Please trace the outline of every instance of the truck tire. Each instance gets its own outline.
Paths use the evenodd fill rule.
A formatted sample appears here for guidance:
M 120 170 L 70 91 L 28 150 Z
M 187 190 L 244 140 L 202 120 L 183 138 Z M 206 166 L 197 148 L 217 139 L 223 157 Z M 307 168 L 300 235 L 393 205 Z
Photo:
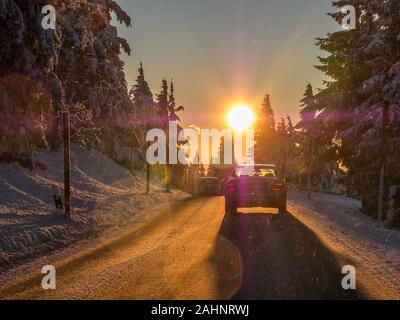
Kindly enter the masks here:
M 225 199 L 225 213 L 229 215 L 233 215 L 237 214 L 237 207 L 233 202 L 228 200 L 229 199 Z
M 287 206 L 286 201 L 285 203 L 281 205 L 278 209 L 278 213 L 281 215 L 286 214 L 287 212 Z

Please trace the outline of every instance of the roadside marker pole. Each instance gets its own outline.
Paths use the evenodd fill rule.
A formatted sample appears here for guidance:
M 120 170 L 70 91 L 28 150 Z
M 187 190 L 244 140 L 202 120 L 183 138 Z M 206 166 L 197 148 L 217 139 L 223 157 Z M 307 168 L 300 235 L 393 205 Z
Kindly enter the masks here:
M 149 194 L 151 190 L 151 180 L 152 168 L 147 158 L 146 152 L 145 150 L 146 168 L 146 194 Z M 151 129 L 154 129 L 155 127 L 155 119 L 154 110 L 152 110 L 151 120 L 152 124 L 151 125 Z M 147 142 L 147 147 L 150 147 L 151 141 Z M 150 122 L 150 117 L 149 120 L 148 122 Z M 146 141 L 145 144 L 146 146 Z
M 387 139 L 388 134 L 389 118 L 389 103 L 386 99 L 383 104 L 382 111 L 382 122 L 381 135 L 380 158 L 380 169 L 379 188 L 378 211 L 378 220 L 383 222 L 384 216 L 384 208 L 385 186 L 386 164 L 387 143 L 388 137 Z
M 71 219 L 71 202 L 70 179 L 70 116 L 68 111 L 62 112 L 63 128 L 63 132 L 64 154 L 64 191 L 65 209 L 65 213 L 64 215 L 66 219 Z
M 312 156 L 313 150 L 313 141 L 311 137 L 309 139 L 309 147 L 308 145 L 309 151 L 308 167 L 307 180 L 307 194 L 308 200 L 312 201 L 312 194 L 311 190 L 312 178 L 313 160 L 313 154 Z
M 146 169 L 146 194 L 149 194 L 150 192 L 150 187 L 151 171 L 151 167 L 150 163 L 147 162 Z
M 169 193 L 170 191 L 170 159 L 169 155 L 170 143 L 170 124 L 169 119 L 170 121 L 169 114 L 167 117 L 168 121 L 167 128 L 167 155 L 166 174 L 166 192 Z

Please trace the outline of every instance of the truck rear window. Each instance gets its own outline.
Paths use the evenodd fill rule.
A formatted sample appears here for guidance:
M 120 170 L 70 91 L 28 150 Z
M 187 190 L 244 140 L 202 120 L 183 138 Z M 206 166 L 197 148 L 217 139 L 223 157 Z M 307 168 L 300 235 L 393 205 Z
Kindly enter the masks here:
M 241 176 L 252 176 L 271 177 L 275 177 L 276 175 L 275 170 L 274 168 L 251 166 L 246 166 L 244 167 L 240 167 L 236 168 L 236 175 L 240 177 Z

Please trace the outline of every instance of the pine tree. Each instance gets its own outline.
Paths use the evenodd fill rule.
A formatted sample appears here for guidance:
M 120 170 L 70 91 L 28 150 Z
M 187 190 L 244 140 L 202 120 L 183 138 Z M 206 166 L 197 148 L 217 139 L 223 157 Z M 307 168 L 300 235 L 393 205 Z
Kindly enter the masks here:
M 174 84 L 172 80 L 171 79 L 170 88 L 169 102 L 168 109 L 169 121 L 178 121 L 180 120 L 175 111 L 176 109 L 176 102 L 174 94 L 175 93 Z
M 62 15 L 64 19 L 59 19 L 63 37 L 62 46 L 60 50 L 57 74 L 65 91 L 65 98 L 68 108 L 78 104 L 84 105 L 92 114 L 94 125 L 100 129 L 97 147 L 122 164 L 131 164 L 131 145 L 133 138 L 129 132 L 134 122 L 134 116 L 132 104 L 129 98 L 122 62 L 120 56 L 122 50 L 130 55 L 130 48 L 126 40 L 118 36 L 117 29 L 112 24 L 112 13 L 116 15 L 118 22 L 122 23 L 127 27 L 131 27 L 131 19 L 118 5 L 115 1 L 105 0 L 100 0 L 93 2 L 84 2 L 78 1 L 68 2 L 72 8 L 64 6 L 57 7 L 57 15 Z
M 81 142 L 89 139 L 83 136 L 97 127 L 102 128 L 98 147 L 119 160 L 124 159 L 124 148 L 126 137 L 124 130 L 131 121 L 131 103 L 128 96 L 122 62 L 119 56 L 122 49 L 129 53 L 130 49 L 126 41 L 118 36 L 116 28 L 111 25 L 112 13 L 116 14 L 118 21 L 130 27 L 131 21 L 128 15 L 113 0 L 102 0 L 91 2 L 74 0 L 68 1 L 54 0 L 51 4 L 57 8 L 57 19 L 56 30 L 46 30 L 42 28 L 41 23 L 43 1 L 0 0 L 0 21 L 1 29 L 0 76 L 4 81 L 6 75 L 21 75 L 19 89 L 26 94 L 21 100 L 31 99 L 31 81 L 35 82 L 41 95 L 49 97 L 51 105 L 50 109 L 44 104 L 42 110 L 36 109 L 27 110 L 29 103 L 20 103 L 15 97 L 7 102 L 7 109 L 22 108 L 26 110 L 20 112 L 21 116 L 25 113 L 24 123 L 31 121 L 31 128 L 36 122 L 38 131 L 27 130 L 20 126 L 22 122 L 14 123 L 15 132 L 13 141 L 22 140 L 29 136 L 25 132 L 32 131 L 29 135 L 40 136 L 44 139 L 29 139 L 29 143 L 18 141 L 18 148 L 3 145 L 3 152 L 24 153 L 28 144 L 31 149 L 45 144 L 49 137 L 53 148 L 60 147 L 56 139 L 59 122 L 59 111 L 70 110 L 74 137 Z M 14 96 L 2 88 L 1 96 Z M 6 110 L 0 109 L 2 115 L 7 114 Z M 2 120 L 0 127 L 0 131 L 4 129 Z
M 333 163 L 337 162 L 336 146 L 333 142 L 336 133 L 336 129 L 332 126 L 328 125 L 324 122 L 324 114 L 321 116 L 316 114 L 321 108 L 318 98 L 318 95 L 314 95 L 312 86 L 307 84 L 305 92 L 300 103 L 301 108 L 299 115 L 301 120 L 296 127 L 299 131 L 297 137 L 297 141 L 299 144 L 299 149 L 298 160 L 300 164 L 300 172 L 302 172 L 301 180 L 304 184 L 306 180 L 312 179 L 306 183 L 317 186 L 321 189 L 330 190 L 333 183 Z
M 314 95 L 312 85 L 308 83 L 305 92 L 301 101 L 300 100 L 301 105 L 301 109 L 299 113 L 299 114 L 301 121 L 298 125 L 298 127 L 304 128 L 305 130 L 309 127 L 313 125 L 312 124 L 315 119 L 317 108 L 316 99 Z
M 30 158 L 34 150 L 38 147 L 47 145 L 46 133 L 51 119 L 52 107 L 53 107 L 51 98 L 43 87 L 37 84 L 37 82 L 21 75 L 16 74 L 0 78 L 0 159 L 9 160 L 18 160 L 22 154 L 26 154 Z
M 275 142 L 275 148 L 278 152 L 275 155 L 276 159 L 275 161 L 278 165 L 280 174 L 284 177 L 286 177 L 286 168 L 287 156 L 289 140 L 289 135 L 288 135 L 286 122 L 284 118 L 281 118 L 280 121 L 277 126 L 277 130 Z
M 291 137 L 295 132 L 295 128 L 292 121 L 291 117 L 288 114 L 286 118 L 287 122 L 287 131 L 289 136 Z
M 261 163 L 274 162 L 273 150 L 274 146 L 275 132 L 275 123 L 274 112 L 271 105 L 270 97 L 267 93 L 262 103 L 261 108 L 257 118 L 255 137 L 255 157 L 256 162 Z
M 334 6 L 340 8 L 345 5 L 354 5 L 359 19 L 356 29 L 329 34 L 326 38 L 318 39 L 318 44 L 322 50 L 328 52 L 328 57 L 320 58 L 321 65 L 317 67 L 334 80 L 326 83 L 327 87 L 317 95 L 319 102 L 324 108 L 319 118 L 332 135 L 337 131 L 337 137 L 340 141 L 339 154 L 341 162 L 347 169 L 347 185 L 362 196 L 365 211 L 376 214 L 377 192 L 380 168 L 380 138 L 382 130 L 382 117 L 385 103 L 389 103 L 389 133 L 393 134 L 393 129 L 398 119 L 399 100 L 398 93 L 398 79 L 399 45 L 398 41 L 399 27 L 396 22 L 399 17 L 399 1 L 335 1 Z M 330 15 L 337 21 L 341 21 L 342 13 L 335 13 Z M 393 178 L 388 174 L 388 185 Z M 395 177 L 396 171 L 392 169 Z
M 275 124 L 274 111 L 273 111 L 270 99 L 270 95 L 268 93 L 265 97 L 263 102 L 261 106 L 262 106 L 260 114 L 261 118 L 261 123 L 266 126 L 264 127 L 268 130 L 274 131 L 275 129 Z
M 177 112 L 184 111 L 184 107 L 182 106 L 177 107 L 176 102 L 175 95 L 174 97 L 175 90 L 173 81 L 171 79 L 170 87 L 169 104 L 168 108 L 169 120 L 171 121 L 175 121 L 179 122 L 180 121 L 180 117 L 177 114 Z
M 287 130 L 286 122 L 284 118 L 281 118 L 280 121 L 277 126 L 277 132 L 283 134 L 287 135 L 286 134 L 286 128 Z
M 305 90 L 302 100 L 300 102 L 301 109 L 299 113 L 301 121 L 297 124 L 296 128 L 300 129 L 299 135 L 300 149 L 300 156 L 298 160 L 301 164 L 301 168 L 300 170 L 302 174 L 301 182 L 307 186 L 308 193 L 308 197 L 311 198 L 311 190 L 313 177 L 313 173 L 316 171 L 315 160 L 316 138 L 317 140 L 316 131 L 316 118 L 317 106 L 315 97 L 313 91 L 312 85 L 308 83 Z
M 60 82 L 56 74 L 56 67 L 60 45 L 61 30 L 44 30 L 40 25 L 41 8 L 40 4 L 32 1 L 2 0 L 0 4 L 0 40 L 1 44 L 0 51 L 0 130 L 1 144 L 0 151 L 1 157 L 14 157 L 24 153 L 31 154 L 38 146 L 47 146 L 47 134 L 51 127 L 55 110 L 64 109 L 64 93 Z
M 289 179 L 290 181 L 295 183 L 298 182 L 298 178 L 300 170 L 300 149 L 301 145 L 299 142 L 299 133 L 293 123 L 291 118 L 288 114 L 286 117 L 286 136 L 285 145 L 283 149 L 285 176 L 285 178 Z
M 177 130 L 178 130 L 177 134 L 179 134 L 183 129 L 179 126 L 180 118 L 177 113 L 177 112 L 185 110 L 183 106 L 176 107 L 176 103 L 175 94 L 175 89 L 173 81 L 171 79 L 170 88 L 169 86 L 170 92 L 168 99 L 168 120 L 172 122 L 177 122 Z M 185 171 L 187 167 L 179 163 L 176 165 L 170 166 L 170 171 L 173 178 L 174 183 L 177 187 L 179 185 L 181 180 L 184 179 Z M 185 144 L 181 142 L 175 146 L 171 146 L 177 148 L 177 152 L 179 155 L 179 149 Z
M 162 81 L 161 87 L 161 91 L 157 96 L 157 118 L 156 122 L 159 126 L 161 128 L 166 129 L 168 128 L 169 114 L 169 89 L 167 80 L 164 78 Z
M 129 92 L 130 98 L 133 103 L 135 124 L 137 127 L 141 127 L 144 130 L 146 130 L 153 126 L 154 120 L 154 104 L 153 95 L 149 86 L 145 79 L 144 68 L 141 62 L 138 71 L 138 75 L 134 84 Z

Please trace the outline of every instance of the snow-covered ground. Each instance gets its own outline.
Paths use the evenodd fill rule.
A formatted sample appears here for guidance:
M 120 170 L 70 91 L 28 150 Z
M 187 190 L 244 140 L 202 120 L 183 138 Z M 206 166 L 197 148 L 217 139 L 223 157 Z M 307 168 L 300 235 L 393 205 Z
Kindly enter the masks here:
M 15 164 L 0 164 L 0 271 L 4 271 L 34 258 L 71 244 L 77 241 L 101 234 L 102 231 L 113 229 L 129 221 L 140 218 L 147 209 L 167 201 L 183 198 L 187 195 L 179 191 L 165 193 L 161 187 L 153 186 L 153 192 L 149 195 L 144 194 L 145 188 L 143 175 L 135 177 L 126 169 L 117 165 L 105 155 L 93 150 L 89 151 L 74 145 L 72 155 L 72 169 L 71 173 L 72 187 L 72 221 L 65 221 L 62 212 L 57 212 L 52 196 L 52 185 L 56 184 L 63 191 L 63 152 L 45 153 L 39 153 L 34 160 L 48 167 L 36 167 L 32 172 Z
M 339 195 L 320 194 L 314 193 L 311 202 L 307 200 L 303 192 L 296 192 L 290 193 L 289 212 L 314 231 L 328 245 L 354 262 L 360 284 L 373 297 L 386 299 L 391 298 L 400 299 L 400 230 L 390 230 L 383 228 L 383 224 L 363 214 L 360 210 L 361 205 L 359 201 Z M 389 290 L 379 290 L 384 288 Z

